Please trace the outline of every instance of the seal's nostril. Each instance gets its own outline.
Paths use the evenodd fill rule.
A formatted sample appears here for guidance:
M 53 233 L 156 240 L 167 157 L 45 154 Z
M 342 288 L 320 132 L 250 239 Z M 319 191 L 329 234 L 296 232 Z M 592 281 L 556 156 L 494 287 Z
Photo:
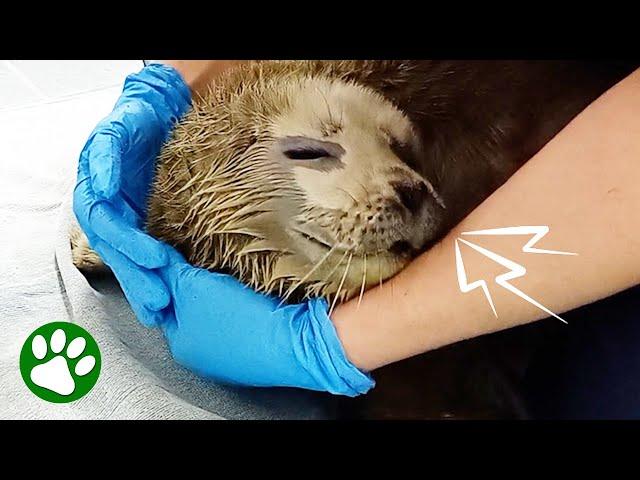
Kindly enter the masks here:
M 403 256 L 411 253 L 415 250 L 409 242 L 403 240 L 401 241 L 397 241 L 392 244 L 389 250 L 392 253 L 399 256 Z
M 405 181 L 392 183 L 392 185 L 398 196 L 400 201 L 411 213 L 415 214 L 420 208 L 426 200 L 430 196 L 429 191 L 425 183 L 421 182 Z

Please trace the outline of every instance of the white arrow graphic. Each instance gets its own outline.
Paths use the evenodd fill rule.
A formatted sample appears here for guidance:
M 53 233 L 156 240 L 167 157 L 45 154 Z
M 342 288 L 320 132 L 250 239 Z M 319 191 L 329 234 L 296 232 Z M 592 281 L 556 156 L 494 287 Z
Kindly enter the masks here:
M 462 242 L 487 257 L 511 271 L 494 277 L 496 283 L 550 315 L 565 323 L 566 321 L 543 305 L 509 283 L 510 280 L 524 276 L 527 272 L 526 268 L 487 249 L 458 237 L 455 242 L 456 258 L 456 266 L 459 286 L 462 292 L 466 293 L 477 288 L 482 289 L 497 319 L 497 313 L 485 280 L 479 280 L 469 283 L 467 277 L 458 242 Z M 533 248 L 535 244 L 549 232 L 548 226 L 518 226 L 465 232 L 461 235 L 534 235 L 522 248 L 523 253 L 562 255 L 578 255 L 575 253 Z

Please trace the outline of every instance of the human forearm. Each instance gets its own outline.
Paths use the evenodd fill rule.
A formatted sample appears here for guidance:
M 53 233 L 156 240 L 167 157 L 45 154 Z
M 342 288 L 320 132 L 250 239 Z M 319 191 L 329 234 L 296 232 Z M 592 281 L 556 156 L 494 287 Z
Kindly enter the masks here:
M 162 60 L 161 62 L 169 65 L 176 69 L 181 75 L 193 93 L 204 93 L 210 82 L 216 77 L 225 71 L 233 67 L 246 62 L 246 60 Z
M 457 341 L 544 318 L 548 314 L 495 284 L 493 277 L 508 270 L 475 253 L 465 255 L 465 265 L 470 281 L 486 278 L 498 315 L 496 319 L 481 289 L 464 294 L 459 289 L 455 264 L 455 240 L 464 231 L 523 225 L 547 225 L 551 231 L 537 247 L 576 252 L 577 256 L 538 255 L 524 254 L 519 250 L 528 238 L 512 237 L 505 239 L 473 237 L 474 242 L 496 251 L 527 268 L 527 275 L 511 283 L 557 314 L 607 296 L 640 282 L 640 86 L 640 71 L 635 73 L 602 97 L 580 115 L 502 187 L 473 212 L 435 247 L 417 259 L 406 269 L 381 287 L 367 292 L 358 310 L 356 300 L 338 307 L 332 317 L 348 357 L 358 367 L 369 370 Z

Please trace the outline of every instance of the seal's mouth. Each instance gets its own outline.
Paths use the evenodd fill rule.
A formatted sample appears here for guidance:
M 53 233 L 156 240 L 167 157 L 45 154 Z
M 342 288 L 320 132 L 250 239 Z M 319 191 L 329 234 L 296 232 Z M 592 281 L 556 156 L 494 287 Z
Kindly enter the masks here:
M 306 229 L 304 225 L 290 225 L 287 231 L 290 236 L 295 239 L 296 251 L 295 257 L 300 264 L 296 267 L 301 271 L 296 271 L 296 288 L 307 283 L 312 286 L 316 287 L 321 283 L 321 290 L 310 290 L 307 295 L 317 296 L 321 294 L 328 298 L 333 298 L 332 306 L 338 298 L 342 302 L 358 294 L 362 295 L 365 290 L 386 280 L 405 267 L 409 259 L 404 255 L 389 250 L 369 251 L 361 251 L 350 246 L 326 239 L 327 235 L 311 227 Z
M 309 232 L 296 227 L 292 228 L 293 233 L 294 232 L 305 240 L 322 248 L 327 251 L 332 249 L 339 250 L 336 246 L 323 239 L 316 235 L 312 234 Z
M 359 253 L 347 245 L 332 243 L 316 234 L 302 229 L 298 227 L 293 227 L 292 232 L 296 233 L 299 237 L 313 245 L 327 252 L 331 250 L 337 254 L 343 254 L 349 252 L 353 253 L 354 257 L 362 256 L 362 252 Z M 376 251 L 369 251 L 364 253 L 370 256 L 376 256 L 374 255 L 406 258 L 415 256 L 415 250 L 406 242 L 396 242 L 391 250 L 380 249 Z

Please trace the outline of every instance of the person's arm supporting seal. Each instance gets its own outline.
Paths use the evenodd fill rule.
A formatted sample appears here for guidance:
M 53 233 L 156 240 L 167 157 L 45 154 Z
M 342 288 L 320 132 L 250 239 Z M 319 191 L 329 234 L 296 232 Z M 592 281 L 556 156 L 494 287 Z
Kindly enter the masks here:
M 98 124 L 80 155 L 77 184 L 74 193 L 74 212 L 92 247 L 113 271 L 138 319 L 147 326 L 160 326 L 177 362 L 201 375 L 223 382 L 253 386 L 276 386 L 297 387 L 350 396 L 362 395 L 375 385 L 373 379 L 349 362 L 328 314 L 327 302 L 319 298 L 296 305 L 279 306 L 280 300 L 254 292 L 232 277 L 193 267 L 174 248 L 145 234 L 146 197 L 153 179 L 156 157 L 175 123 L 190 107 L 191 97 L 189 86 L 179 71 L 171 66 L 154 64 L 127 78 L 123 92 L 111 114 Z M 180 66 L 181 71 L 190 72 L 185 60 Z M 202 84 L 200 74 L 193 76 Z
M 509 282 L 559 315 L 640 284 L 640 72 L 639 68 L 595 101 L 574 119 L 525 165 L 432 248 L 415 259 L 403 270 L 380 287 L 365 292 L 361 305 L 353 299 L 338 306 L 332 313 L 332 319 L 349 358 L 356 366 L 370 371 L 415 355 L 467 339 L 546 318 L 549 314 L 496 283 L 495 279 L 509 270 L 477 253 L 467 256 L 465 267 L 470 274 L 469 281 L 486 279 L 498 316 L 494 315 L 481 288 L 462 293 L 457 279 L 455 242 L 457 238 L 478 240 L 464 236 L 464 232 L 515 226 L 547 226 L 550 232 L 536 244 L 537 248 L 576 252 L 578 256 L 534 255 L 524 252 L 522 248 L 532 235 L 505 237 L 501 244 L 495 237 L 483 237 L 482 245 L 491 250 L 496 249 L 515 263 L 526 267 L 527 274 Z

